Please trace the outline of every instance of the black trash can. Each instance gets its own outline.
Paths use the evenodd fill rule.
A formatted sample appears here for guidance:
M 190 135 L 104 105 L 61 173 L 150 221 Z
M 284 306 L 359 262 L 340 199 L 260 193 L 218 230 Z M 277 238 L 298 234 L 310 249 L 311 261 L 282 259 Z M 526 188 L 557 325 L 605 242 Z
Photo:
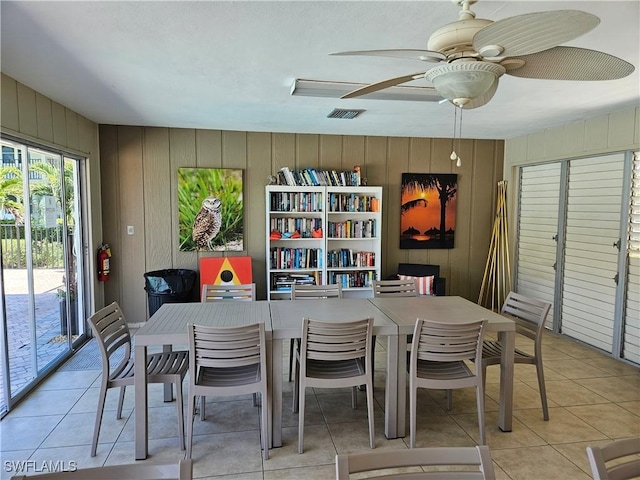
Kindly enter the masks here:
M 148 298 L 149 316 L 151 316 L 165 303 L 183 303 L 191 301 L 192 290 L 196 280 L 196 271 L 184 269 L 167 269 L 148 272 L 144 274 L 145 282 L 145 288 Z

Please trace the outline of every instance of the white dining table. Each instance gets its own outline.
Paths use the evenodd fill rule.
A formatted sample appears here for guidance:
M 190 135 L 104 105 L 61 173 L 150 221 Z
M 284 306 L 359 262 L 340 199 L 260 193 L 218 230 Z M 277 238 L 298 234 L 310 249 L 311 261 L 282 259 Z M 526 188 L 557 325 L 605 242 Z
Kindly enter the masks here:
M 486 332 L 497 332 L 499 341 L 503 342 L 500 376 L 500 392 L 498 426 L 504 432 L 512 431 L 513 387 L 515 336 L 515 321 L 458 296 L 420 296 L 418 297 L 388 297 L 367 299 L 370 303 L 386 314 L 398 327 L 398 341 L 397 382 L 397 416 L 398 436 L 405 437 L 407 366 L 406 350 L 407 346 L 407 335 L 413 334 L 415 323 L 418 318 L 455 323 L 467 322 L 482 319 L 487 319 Z
M 350 321 L 369 317 L 374 318 L 373 335 L 387 337 L 387 369 L 385 395 L 385 435 L 389 438 L 396 438 L 398 427 L 396 423 L 397 415 L 397 375 L 391 374 L 398 370 L 398 327 L 389 317 L 363 297 L 359 299 L 328 299 L 275 301 L 271 302 L 272 337 L 273 373 L 272 395 L 273 419 L 272 427 L 273 447 L 282 446 L 282 395 L 283 375 L 282 360 L 284 343 L 292 338 L 300 338 L 303 318 L 332 321 Z
M 221 301 L 206 303 L 164 303 L 134 335 L 135 389 L 135 460 L 147 459 L 148 449 L 148 410 L 146 369 L 147 347 L 162 345 L 165 350 L 177 345 L 188 348 L 188 333 L 187 324 L 192 323 L 200 325 L 222 327 L 238 326 L 261 322 L 265 323 L 265 332 L 267 343 L 268 383 L 271 383 L 271 322 L 269 301 L 248 302 Z M 270 397 L 266 400 L 270 403 Z

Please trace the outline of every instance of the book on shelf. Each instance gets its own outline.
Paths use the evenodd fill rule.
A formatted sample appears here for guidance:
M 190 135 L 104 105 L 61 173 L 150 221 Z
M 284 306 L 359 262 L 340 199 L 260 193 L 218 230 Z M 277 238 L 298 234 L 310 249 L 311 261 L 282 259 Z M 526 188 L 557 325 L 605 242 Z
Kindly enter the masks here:
M 352 170 L 337 171 L 335 170 L 325 170 L 310 168 L 305 168 L 298 170 L 292 170 L 288 167 L 281 167 L 276 176 L 279 185 L 296 186 L 362 186 L 362 179 L 359 168 Z

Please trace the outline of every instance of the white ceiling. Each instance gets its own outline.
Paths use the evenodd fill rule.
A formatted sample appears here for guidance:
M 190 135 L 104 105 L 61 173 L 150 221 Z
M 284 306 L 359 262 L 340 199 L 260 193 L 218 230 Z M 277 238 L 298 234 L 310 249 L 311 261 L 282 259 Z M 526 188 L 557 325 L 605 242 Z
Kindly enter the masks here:
M 371 49 L 426 48 L 427 37 L 436 29 L 458 19 L 459 8 L 450 1 L 223 1 L 140 1 L 16 2 L 1 0 L 1 66 L 2 72 L 98 123 L 253 131 L 424 137 L 452 137 L 454 107 L 433 102 L 319 98 L 290 96 L 293 78 L 367 83 L 424 70 L 434 65 L 410 60 L 376 57 L 329 57 L 330 52 Z M 536 11 L 574 9 L 589 11 L 602 19 L 596 29 L 566 44 L 611 53 L 635 65 L 635 72 L 624 79 L 602 82 L 548 81 L 502 76 L 496 96 L 485 106 L 463 112 L 463 138 L 509 138 L 608 112 L 632 107 L 640 103 L 640 1 L 480 1 L 472 7 L 478 18 L 499 19 Z M 335 108 L 366 108 L 366 112 L 352 120 L 325 118 Z M 411 84 L 427 86 L 426 79 Z

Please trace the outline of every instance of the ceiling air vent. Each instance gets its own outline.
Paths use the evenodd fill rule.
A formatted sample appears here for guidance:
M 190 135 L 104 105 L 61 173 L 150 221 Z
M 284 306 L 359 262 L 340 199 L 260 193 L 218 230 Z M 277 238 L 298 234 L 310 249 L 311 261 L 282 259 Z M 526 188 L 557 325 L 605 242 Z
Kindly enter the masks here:
M 340 109 L 336 108 L 326 117 L 328 118 L 349 119 L 353 119 L 366 110 L 362 109 Z

